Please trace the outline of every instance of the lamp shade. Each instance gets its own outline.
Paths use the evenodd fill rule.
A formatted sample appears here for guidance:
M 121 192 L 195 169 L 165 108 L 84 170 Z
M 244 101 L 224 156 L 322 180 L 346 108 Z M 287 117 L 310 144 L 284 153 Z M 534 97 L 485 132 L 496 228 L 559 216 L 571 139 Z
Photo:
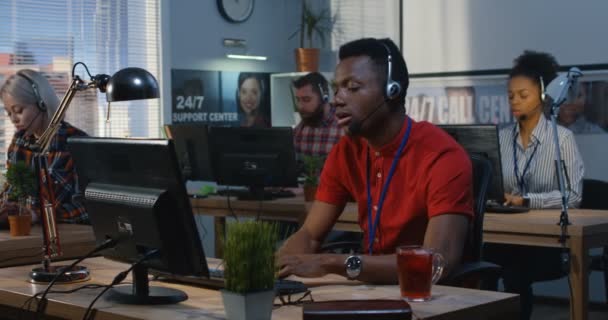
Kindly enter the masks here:
M 111 77 L 107 85 L 106 97 L 109 102 L 134 100 L 155 98 L 159 98 L 159 89 L 157 81 L 153 75 L 147 71 L 141 68 L 130 67 L 118 71 Z

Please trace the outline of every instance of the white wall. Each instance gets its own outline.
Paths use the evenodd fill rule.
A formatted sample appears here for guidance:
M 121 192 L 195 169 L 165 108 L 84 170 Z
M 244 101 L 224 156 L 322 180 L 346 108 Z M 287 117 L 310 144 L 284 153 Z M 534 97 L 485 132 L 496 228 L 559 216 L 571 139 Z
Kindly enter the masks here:
M 598 0 L 537 0 L 533 1 L 525 0 L 403 0 L 403 34 L 404 54 L 411 73 L 443 72 L 509 68 L 514 58 L 522 53 L 524 49 L 534 49 L 553 53 L 561 65 L 605 63 L 608 61 L 608 41 L 605 41 L 605 30 L 608 30 L 608 1 Z

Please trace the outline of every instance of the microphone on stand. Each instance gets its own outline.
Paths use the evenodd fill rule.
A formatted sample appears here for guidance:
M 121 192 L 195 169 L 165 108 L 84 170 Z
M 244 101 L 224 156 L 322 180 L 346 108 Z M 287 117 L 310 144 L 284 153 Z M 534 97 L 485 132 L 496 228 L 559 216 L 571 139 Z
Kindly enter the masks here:
M 547 87 L 545 94 L 551 98 L 551 120 L 555 153 L 555 163 L 558 180 L 559 189 L 561 194 L 561 214 L 558 224 L 561 230 L 559 241 L 562 247 L 562 252 L 560 256 L 562 270 L 568 273 L 570 265 L 570 253 L 566 245 L 566 241 L 568 237 L 568 232 L 567 228 L 570 223 L 568 216 L 568 196 L 566 192 L 565 179 L 565 167 L 562 161 L 560 146 L 557 127 L 557 118 L 560 106 L 566 101 L 573 102 L 577 98 L 578 92 L 578 78 L 582 76 L 580 69 L 576 67 L 572 67 L 567 73 L 560 75 L 552 81 Z

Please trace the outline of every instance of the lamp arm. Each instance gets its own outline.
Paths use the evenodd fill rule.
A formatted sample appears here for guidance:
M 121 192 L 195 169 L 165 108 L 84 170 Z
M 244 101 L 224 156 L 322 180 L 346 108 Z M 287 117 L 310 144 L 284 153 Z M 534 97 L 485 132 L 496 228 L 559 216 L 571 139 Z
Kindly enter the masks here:
M 62 120 L 71 102 L 77 91 L 83 91 L 94 85 L 84 83 L 78 76 L 75 76 L 62 99 L 58 108 L 53 115 L 48 126 L 40 137 L 37 142 L 38 149 L 42 154 L 46 154 L 49 150 L 51 141 L 56 134 L 60 126 Z

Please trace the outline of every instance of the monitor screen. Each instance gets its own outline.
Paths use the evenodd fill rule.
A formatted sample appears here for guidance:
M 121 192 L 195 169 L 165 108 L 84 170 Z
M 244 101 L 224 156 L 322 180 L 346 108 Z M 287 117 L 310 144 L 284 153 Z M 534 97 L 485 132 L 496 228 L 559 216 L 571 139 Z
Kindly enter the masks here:
M 293 130 L 289 128 L 274 127 L 270 128 L 228 127 L 209 127 L 209 143 L 212 156 L 211 157 L 212 167 L 217 184 L 249 187 L 253 194 L 258 194 L 265 187 L 297 187 L 297 171 L 293 141 Z
M 206 125 L 198 124 L 179 124 L 177 125 L 165 125 L 165 132 L 168 138 L 173 140 L 176 152 L 180 170 L 182 171 L 183 176 L 186 180 L 207 181 L 214 181 L 211 169 L 207 135 L 208 129 Z
M 127 295 L 122 302 L 133 303 L 168 303 L 180 301 L 157 302 L 161 299 L 157 297 L 151 298 L 137 291 L 136 286 L 144 284 L 147 289 L 147 268 L 180 275 L 193 275 L 208 276 L 208 269 L 203 250 L 183 181 L 178 166 L 172 140 L 145 140 L 79 137 L 69 138 L 68 144 L 85 196 L 85 203 L 97 242 L 102 243 L 109 238 L 116 239 L 118 243 L 114 248 L 104 251 L 104 257 L 128 263 L 134 263 L 150 252 L 157 251 L 155 255 L 142 263 L 143 268 L 135 268 L 133 288 L 126 288 Z M 138 270 L 146 275 L 135 275 Z M 151 290 L 149 296 L 154 295 Z
M 488 194 L 488 199 L 498 201 L 502 203 L 504 199 L 504 192 L 502 172 L 500 147 L 498 133 L 498 129 L 496 125 L 487 125 L 437 125 L 442 129 L 452 136 L 468 153 L 477 153 L 485 155 L 491 162 L 493 171 L 492 180 Z

